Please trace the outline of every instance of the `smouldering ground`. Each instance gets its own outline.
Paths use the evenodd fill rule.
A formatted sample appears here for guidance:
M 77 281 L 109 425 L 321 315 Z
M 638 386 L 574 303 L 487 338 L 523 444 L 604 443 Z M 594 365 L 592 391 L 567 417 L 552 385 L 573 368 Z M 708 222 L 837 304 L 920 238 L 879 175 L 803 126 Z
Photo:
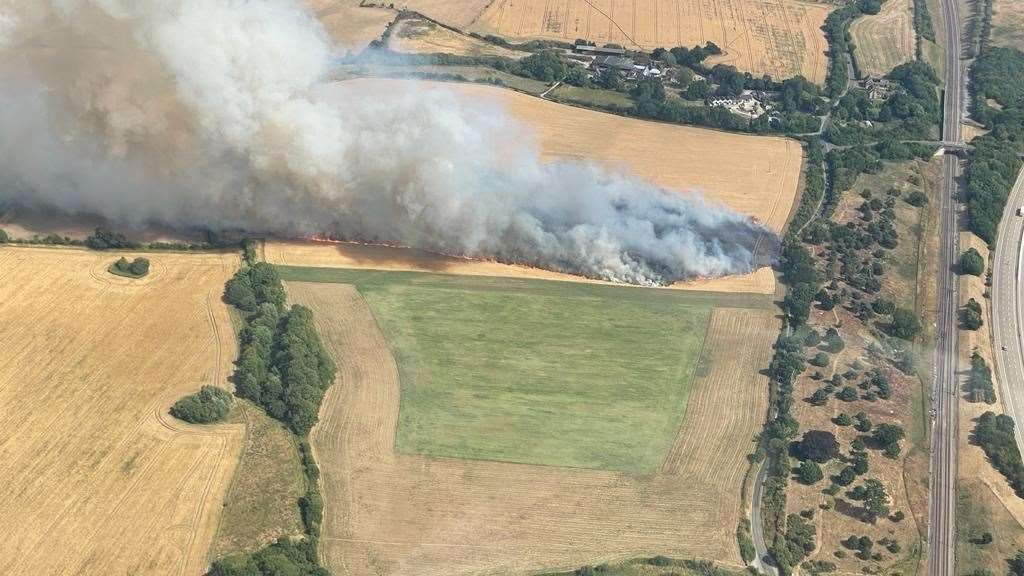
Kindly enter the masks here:
M 867 15 L 856 19 L 850 28 L 856 48 L 855 55 L 858 67 L 862 74 L 883 76 L 896 66 L 913 60 L 915 53 L 915 32 L 913 28 L 913 0 L 888 0 L 882 4 L 880 13 L 876 15 Z
M 680 430 L 656 473 L 642 474 L 401 454 L 395 451 L 395 432 L 400 416 L 400 370 L 370 308 L 353 285 L 286 281 L 289 299 L 313 308 L 318 330 L 339 364 L 338 380 L 328 392 L 312 440 L 321 469 L 326 508 L 322 544 L 327 567 L 339 573 L 447 575 L 486 572 L 515 572 L 574 567 L 584 563 L 658 553 L 708 558 L 733 567 L 740 564 L 734 534 L 741 508 L 739 496 L 751 440 L 766 415 L 767 379 L 758 373 L 768 362 L 778 326 L 767 297 L 755 308 L 717 308 L 712 311 L 701 370 L 693 384 Z M 562 284 L 524 280 L 480 279 L 409 273 L 360 272 L 346 272 L 355 284 L 401 282 L 411 290 L 440 283 L 457 300 L 459 282 L 488 282 L 505 290 L 556 292 L 569 289 Z M 619 291 L 625 289 L 578 284 L 576 290 Z M 692 297 L 678 292 L 653 291 L 654 297 Z M 531 407 L 538 411 L 558 408 L 539 404 Z M 444 313 L 434 306 L 423 314 Z M 524 329 L 519 336 L 526 341 L 531 335 Z M 579 365 L 570 358 L 565 369 Z
M 494 0 L 469 29 L 484 34 L 494 34 L 519 41 L 530 39 L 548 39 L 571 42 L 580 37 L 601 44 L 612 43 L 649 50 L 659 47 L 691 46 L 711 41 L 721 47 L 725 53 L 708 61 L 709 65 L 724 63 L 758 75 L 767 74 L 779 80 L 800 74 L 819 84 L 825 80 L 827 43 L 820 27 L 834 6 L 826 3 L 813 3 L 787 0 L 557 0 Z
M 242 444 L 243 430 L 239 425 L 189 426 L 166 414 L 173 401 L 207 383 L 226 386 L 236 346 L 226 310 L 220 299 L 224 283 L 239 265 L 236 255 L 150 253 L 151 273 L 139 281 L 111 275 L 105 271 L 117 255 L 73 249 L 0 247 L 0 348 L 5 352 L 0 371 L 0 538 L 4 542 L 0 565 L 1 574 L 93 575 L 130 574 L 192 575 L 203 573 L 226 491 Z
M 648 122 L 563 105 L 489 86 L 379 79 L 357 79 L 336 84 L 337 95 L 353 89 L 382 91 L 439 89 L 452 90 L 468 98 L 498 103 L 535 133 L 543 160 L 570 159 L 600 163 L 608 169 L 627 172 L 669 189 L 684 191 L 699 190 L 706 198 L 753 217 L 774 231 L 781 232 L 790 214 L 797 191 L 802 163 L 802 150 L 797 142 L 784 138 L 740 135 L 710 130 Z M 432 271 L 468 275 L 482 275 L 588 281 L 579 277 L 524 267 L 443 257 L 411 250 L 343 245 L 267 242 L 266 257 L 269 262 L 289 265 Z M 753 273 L 717 279 L 701 279 L 674 284 L 671 288 L 743 293 L 773 294 L 776 286 L 772 270 L 763 267 Z

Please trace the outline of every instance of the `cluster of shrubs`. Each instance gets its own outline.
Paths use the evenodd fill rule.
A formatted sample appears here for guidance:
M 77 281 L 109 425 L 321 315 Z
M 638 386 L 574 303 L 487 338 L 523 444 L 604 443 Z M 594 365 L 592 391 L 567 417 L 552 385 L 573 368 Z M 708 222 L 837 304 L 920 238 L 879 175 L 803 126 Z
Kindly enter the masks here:
M 1024 465 L 1021 460 L 1021 456 L 1015 440 L 1014 431 L 1014 422 L 1010 416 L 1003 414 L 995 414 L 989 411 L 979 417 L 974 432 L 974 439 L 983 449 L 995 468 L 1003 474 L 1014 489 L 1018 496 L 1024 497 Z
M 146 276 L 150 268 L 150 263 L 148 259 L 143 257 L 138 257 L 131 261 L 124 257 L 122 257 L 112 264 L 109 271 L 118 275 L 139 278 Z
M 222 421 L 228 416 L 232 402 L 232 397 L 228 392 L 215 386 L 204 385 L 199 392 L 186 396 L 178 400 L 170 409 L 170 414 L 189 423 L 206 424 Z

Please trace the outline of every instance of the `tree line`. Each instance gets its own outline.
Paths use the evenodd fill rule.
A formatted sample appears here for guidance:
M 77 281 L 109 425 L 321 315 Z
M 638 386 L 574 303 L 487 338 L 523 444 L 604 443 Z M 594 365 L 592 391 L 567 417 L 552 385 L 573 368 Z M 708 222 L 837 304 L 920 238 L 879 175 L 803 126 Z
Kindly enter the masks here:
M 254 553 L 232 555 L 214 562 L 208 574 L 212 576 L 325 576 L 329 573 L 319 563 L 317 551 L 323 517 L 323 501 L 318 484 L 320 474 L 307 437 L 314 424 L 325 393 L 333 381 L 336 369 L 314 328 L 312 311 L 300 305 L 286 306 L 284 289 L 277 271 L 272 265 L 256 261 L 257 255 L 254 243 L 243 243 L 243 254 L 248 264 L 226 283 L 224 299 L 245 314 L 245 324 L 239 336 L 240 351 L 233 377 L 238 395 L 250 399 L 264 408 L 273 417 L 282 421 L 299 437 L 298 444 L 306 485 L 306 492 L 297 502 L 306 537 L 300 540 L 284 538 Z

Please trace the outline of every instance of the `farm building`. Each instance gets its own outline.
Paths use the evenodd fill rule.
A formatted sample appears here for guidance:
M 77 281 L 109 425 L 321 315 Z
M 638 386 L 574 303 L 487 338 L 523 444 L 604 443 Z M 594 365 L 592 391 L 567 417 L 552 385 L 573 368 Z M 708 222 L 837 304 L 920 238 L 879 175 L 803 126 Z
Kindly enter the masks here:
M 610 47 L 600 47 L 584 44 L 576 44 L 573 50 L 579 53 L 593 55 L 616 56 L 623 56 L 625 52 L 624 48 Z
M 616 56 L 597 56 L 593 61 L 592 66 L 595 70 L 608 69 L 613 69 L 622 72 L 631 72 L 634 68 L 634 64 L 632 59 Z

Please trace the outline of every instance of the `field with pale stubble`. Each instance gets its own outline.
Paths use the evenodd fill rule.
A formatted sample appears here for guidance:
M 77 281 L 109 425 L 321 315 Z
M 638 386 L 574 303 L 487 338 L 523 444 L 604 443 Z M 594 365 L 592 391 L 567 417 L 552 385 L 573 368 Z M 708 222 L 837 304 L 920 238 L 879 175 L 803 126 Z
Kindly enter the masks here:
M 205 571 L 224 496 L 241 448 L 244 430 L 241 425 L 191 426 L 166 413 L 174 401 L 208 383 L 226 387 L 236 346 L 225 306 L 220 299 L 224 283 L 239 265 L 234 254 L 147 254 L 152 263 L 149 276 L 136 280 L 115 276 L 105 271 L 118 255 L 73 249 L 0 247 L 0 348 L 5 352 L 0 372 L 0 538 L 4 542 L 0 574 L 95 575 L 129 574 L 194 575 Z

